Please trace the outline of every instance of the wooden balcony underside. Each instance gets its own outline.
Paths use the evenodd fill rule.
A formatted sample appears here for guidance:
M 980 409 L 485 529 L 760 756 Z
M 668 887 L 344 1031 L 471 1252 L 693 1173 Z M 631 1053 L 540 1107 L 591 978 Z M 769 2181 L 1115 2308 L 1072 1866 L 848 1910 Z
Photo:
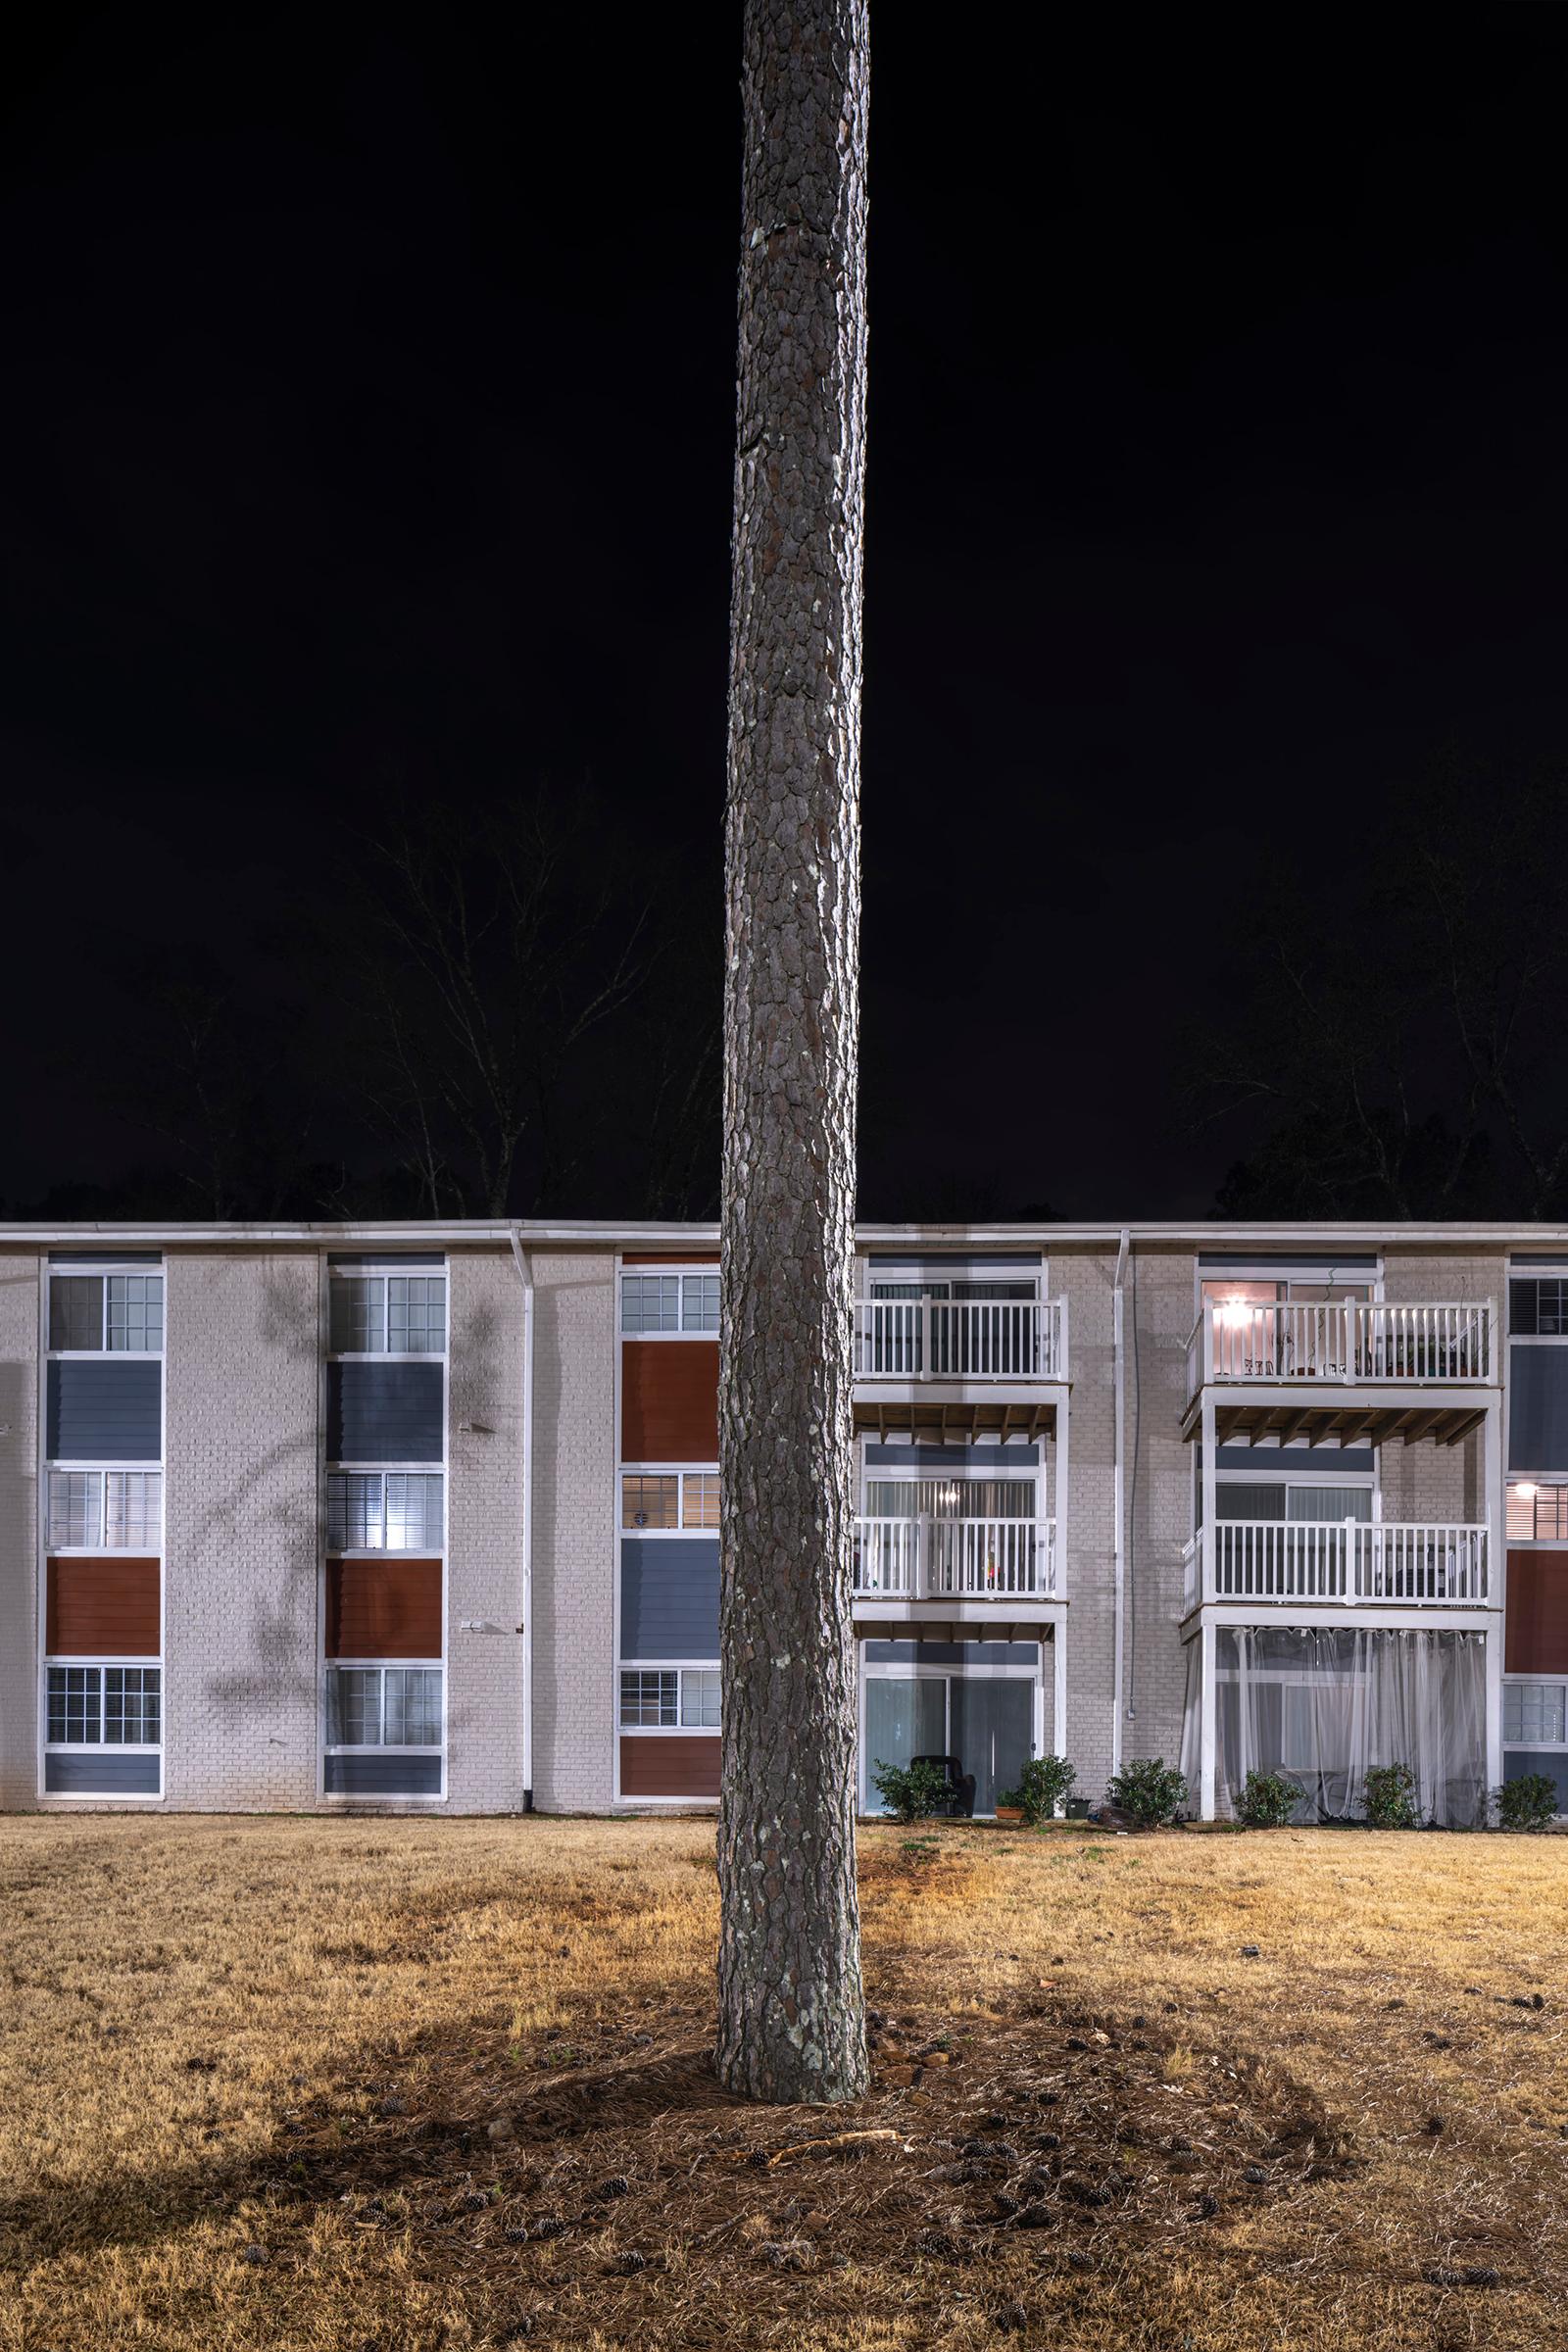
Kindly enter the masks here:
M 1451 1446 L 1483 1424 L 1488 1402 L 1473 1396 L 1457 1398 L 1449 1391 L 1421 1401 L 1319 1392 L 1310 1398 L 1296 1395 L 1216 1396 L 1213 1412 L 1217 1443 L 1257 1445 L 1263 1439 L 1304 1440 L 1310 1447 L 1331 1441 L 1337 1446 L 1380 1446 L 1397 1439 L 1408 1445 L 1426 1441 Z M 1183 1435 L 1190 1440 L 1199 1436 L 1201 1424 L 1200 1400 L 1195 1400 L 1185 1417 Z
M 891 1434 L 910 1434 L 936 1442 L 1018 1439 L 1034 1440 L 1054 1430 L 1057 1408 L 1055 1398 L 1038 1395 L 1019 1396 L 992 1394 L 964 1396 L 923 1387 L 893 1394 L 869 1386 L 856 1395 L 854 1409 L 855 1429 L 884 1438 Z

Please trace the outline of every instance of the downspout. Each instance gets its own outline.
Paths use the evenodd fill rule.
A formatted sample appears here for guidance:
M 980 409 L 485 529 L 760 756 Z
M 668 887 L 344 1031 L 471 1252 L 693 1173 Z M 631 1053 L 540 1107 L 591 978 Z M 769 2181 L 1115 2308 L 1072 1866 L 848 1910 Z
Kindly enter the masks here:
M 523 1296 L 522 1459 L 523 1480 L 521 1582 L 523 1736 L 522 1740 L 522 1812 L 531 1813 L 533 1808 L 534 1715 L 532 1570 L 533 1430 L 535 1299 L 531 1256 L 521 1249 L 518 1227 L 512 1226 L 509 1238 Z
M 1114 1615 L 1113 1620 L 1113 1704 L 1110 1749 L 1112 1777 L 1121 1771 L 1124 1681 L 1124 1615 L 1126 1569 L 1126 1485 L 1125 1462 L 1126 1399 L 1124 1326 L 1125 1286 L 1130 1252 L 1130 1232 L 1121 1230 L 1112 1295 L 1114 1408 L 1113 1555 Z

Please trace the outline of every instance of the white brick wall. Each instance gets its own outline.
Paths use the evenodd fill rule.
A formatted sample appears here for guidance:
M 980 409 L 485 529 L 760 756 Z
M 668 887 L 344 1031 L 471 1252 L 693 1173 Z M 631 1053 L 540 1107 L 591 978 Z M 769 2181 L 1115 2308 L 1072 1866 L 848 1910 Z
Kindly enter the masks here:
M 523 1799 L 522 1473 L 523 1290 L 510 1250 L 495 1253 L 455 1253 L 450 1259 L 449 1494 L 447 1602 L 448 1810 L 472 1813 L 520 1811 Z M 465 1632 L 464 1620 L 488 1621 L 504 1630 L 492 1633 Z
M 227 1810 L 300 1809 L 316 1802 L 318 1739 L 319 1411 L 320 1407 L 319 1261 L 315 1251 L 234 1250 L 209 1254 L 174 1252 L 167 1260 L 165 1799 L 173 1808 Z
M 39 1254 L 35 1251 L 8 1251 L 0 1256 L 0 1807 L 22 1810 L 37 1802 L 36 1722 L 39 1348 Z
M 616 1458 L 614 1281 L 611 1254 L 537 1253 L 534 1259 L 536 1288 L 534 1495 L 534 1778 L 536 1805 L 549 1811 L 601 1811 L 612 1804 L 613 1757 L 613 1604 L 616 1559 L 613 1478 Z

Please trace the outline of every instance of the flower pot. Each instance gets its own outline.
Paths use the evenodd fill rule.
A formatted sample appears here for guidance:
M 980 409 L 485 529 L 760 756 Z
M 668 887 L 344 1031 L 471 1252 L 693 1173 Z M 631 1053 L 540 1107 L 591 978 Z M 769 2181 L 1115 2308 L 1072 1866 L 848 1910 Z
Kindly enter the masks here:
M 1074 1797 L 1067 1800 L 1065 1806 L 1065 1818 L 1070 1821 L 1087 1821 L 1091 1808 L 1091 1800 L 1085 1797 Z
M 1015 1825 L 1023 1824 L 1024 1816 L 1023 1808 L 1019 1806 L 1009 1806 L 998 1805 L 995 1810 L 995 1818 L 999 1824 Z

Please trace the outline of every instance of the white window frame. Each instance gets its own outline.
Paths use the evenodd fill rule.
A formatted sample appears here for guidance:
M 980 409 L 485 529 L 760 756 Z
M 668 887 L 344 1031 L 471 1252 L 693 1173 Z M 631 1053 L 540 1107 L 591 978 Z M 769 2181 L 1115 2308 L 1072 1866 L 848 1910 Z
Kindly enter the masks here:
M 1506 1346 L 1557 1348 L 1568 1345 L 1568 1331 L 1552 1334 L 1515 1334 L 1512 1329 L 1512 1288 L 1515 1283 L 1552 1282 L 1568 1286 L 1568 1260 L 1559 1265 L 1546 1264 L 1516 1267 L 1510 1264 L 1505 1271 L 1503 1316 Z
M 109 1741 L 101 1737 L 96 1740 L 56 1740 L 49 1737 L 49 1679 L 52 1673 L 70 1671 L 96 1673 L 99 1679 L 99 1721 L 101 1733 L 106 1714 L 103 1676 L 110 1671 L 156 1672 L 160 1678 L 159 1733 L 163 1732 L 166 1690 L 163 1681 L 164 1666 L 161 1658 L 123 1655 L 65 1656 L 47 1654 L 43 1660 L 43 1745 L 45 1754 L 162 1755 L 164 1741 Z
M 673 1538 L 718 1541 L 720 1531 L 717 1525 L 685 1524 L 686 1481 L 688 1477 L 718 1479 L 718 1464 L 634 1463 L 619 1464 L 616 1488 L 617 1533 L 621 1538 L 639 1541 L 667 1541 Z M 673 1478 L 677 1480 L 676 1524 L 669 1528 L 637 1527 L 624 1524 L 624 1482 L 629 1477 L 654 1478 Z
M 321 1701 L 320 1750 L 322 1755 L 404 1755 L 419 1758 L 439 1757 L 441 1761 L 441 1790 L 445 1790 L 448 1703 L 446 1669 L 443 1659 L 423 1657 L 369 1658 L 342 1657 L 326 1660 Z M 332 1742 L 328 1737 L 331 1723 L 330 1678 L 340 1671 L 359 1673 L 376 1672 L 382 1677 L 379 1715 L 382 1728 L 385 1722 L 384 1677 L 387 1671 L 435 1672 L 440 1679 L 440 1736 L 437 1741 L 421 1744 L 384 1741 L 353 1743 Z
M 1544 1739 L 1503 1738 L 1502 1745 L 1505 1752 L 1526 1753 L 1568 1753 L 1568 1669 L 1556 1672 L 1505 1673 L 1503 1677 L 1503 1690 L 1533 1686 L 1549 1686 L 1563 1690 L 1565 1694 L 1565 1736 L 1560 1741 Z
M 1530 1486 L 1536 1491 L 1529 1500 L 1533 1527 L 1538 1523 L 1537 1505 L 1544 1491 L 1549 1491 L 1568 1499 L 1568 1479 L 1560 1474 L 1534 1478 L 1521 1474 L 1504 1477 L 1504 1521 L 1506 1549 L 1568 1549 L 1568 1510 L 1564 1514 L 1564 1533 L 1556 1535 L 1532 1534 L 1529 1538 L 1516 1536 L 1508 1529 L 1507 1520 L 1510 1493 L 1520 1486 Z
M 444 1363 L 449 1355 L 451 1337 L 451 1284 L 449 1263 L 444 1257 L 439 1264 L 401 1262 L 397 1260 L 364 1261 L 327 1266 L 326 1336 L 328 1361 L 344 1362 Z M 390 1346 L 390 1311 L 387 1283 L 399 1278 L 440 1281 L 443 1291 L 442 1324 L 443 1340 L 440 1349 L 393 1349 Z M 334 1299 L 331 1285 L 340 1281 L 367 1281 L 380 1284 L 383 1344 L 379 1348 L 336 1349 L 332 1345 Z
M 43 1527 L 46 1557 L 162 1557 L 164 1526 L 163 1470 L 161 1462 L 113 1462 L 46 1461 L 43 1467 Z M 157 1477 L 160 1485 L 156 1533 L 144 1540 L 112 1540 L 109 1531 L 107 1480 L 129 1475 Z M 53 1542 L 52 1487 L 55 1477 L 89 1477 L 98 1480 L 98 1515 L 99 1541 L 79 1544 Z
M 856 1744 L 858 1811 L 868 1819 L 892 1818 L 886 1809 L 875 1803 L 870 1776 L 878 1759 L 868 1754 L 865 1738 L 867 1684 L 878 1679 L 906 1682 L 942 1680 L 948 1687 L 944 1694 L 944 1753 L 952 1753 L 952 1682 L 956 1681 L 1021 1681 L 1031 1686 L 1031 1755 L 1043 1755 L 1046 1675 L 1054 1666 L 1043 1631 L 1036 1642 L 1037 1664 L 1030 1666 L 989 1661 L 965 1664 L 870 1660 L 865 1642 L 858 1643 Z M 984 1628 L 974 1628 L 975 1639 L 985 1639 Z
M 324 1545 L 327 1558 L 445 1558 L 448 1501 L 446 1465 L 426 1462 L 362 1464 L 351 1462 L 326 1464 L 324 1502 Z M 338 1544 L 332 1541 L 330 1480 L 340 1476 L 380 1480 L 380 1525 L 384 1539 L 387 1526 L 386 1479 L 390 1476 L 416 1476 L 440 1480 L 439 1525 L 434 1542 L 416 1545 L 363 1544 Z
M 718 1341 L 718 1325 L 687 1326 L 685 1281 L 694 1278 L 716 1281 L 720 1275 L 717 1265 L 674 1261 L 622 1267 L 617 1288 L 617 1339 L 624 1341 L 656 1344 L 669 1342 Z M 678 1327 L 671 1330 L 628 1330 L 625 1319 L 626 1285 L 633 1281 L 675 1278 L 680 1286 L 677 1293 Z
M 47 1354 L 51 1360 L 148 1360 L 161 1362 L 167 1352 L 168 1296 L 167 1265 L 163 1263 L 102 1261 L 74 1263 L 45 1262 L 43 1313 Z M 110 1348 L 108 1280 L 113 1277 L 141 1277 L 159 1282 L 161 1295 L 160 1330 L 162 1337 L 159 1348 Z M 56 1348 L 52 1343 L 54 1281 L 90 1278 L 100 1283 L 99 1316 L 100 1346 L 90 1348 Z
M 659 1659 L 622 1659 L 618 1665 L 615 1699 L 616 1737 L 662 1739 L 673 1737 L 697 1737 L 718 1739 L 722 1728 L 716 1725 L 687 1725 L 680 1720 L 684 1703 L 684 1678 L 689 1674 L 719 1674 L 719 1661 L 713 1658 Z M 628 1674 L 673 1674 L 676 1678 L 676 1722 L 668 1725 L 648 1725 L 624 1722 L 621 1715 L 622 1694 L 619 1677 Z

